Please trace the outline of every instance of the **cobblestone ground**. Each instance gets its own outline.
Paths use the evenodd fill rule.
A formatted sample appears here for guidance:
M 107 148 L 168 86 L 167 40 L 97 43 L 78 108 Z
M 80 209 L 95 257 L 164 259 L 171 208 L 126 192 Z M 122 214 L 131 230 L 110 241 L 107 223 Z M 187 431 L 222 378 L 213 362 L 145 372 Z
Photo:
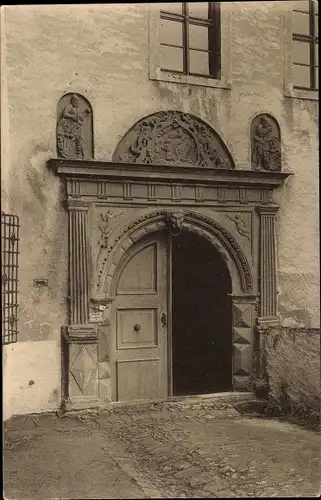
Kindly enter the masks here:
M 284 422 L 246 417 L 238 413 L 231 404 L 203 401 L 192 404 L 179 402 L 120 407 L 98 412 L 86 413 L 60 418 L 48 415 L 12 419 L 5 426 L 4 471 L 4 492 L 7 499 L 37 499 L 66 498 L 70 499 L 155 498 L 193 498 L 318 496 L 321 490 L 320 479 L 321 435 Z

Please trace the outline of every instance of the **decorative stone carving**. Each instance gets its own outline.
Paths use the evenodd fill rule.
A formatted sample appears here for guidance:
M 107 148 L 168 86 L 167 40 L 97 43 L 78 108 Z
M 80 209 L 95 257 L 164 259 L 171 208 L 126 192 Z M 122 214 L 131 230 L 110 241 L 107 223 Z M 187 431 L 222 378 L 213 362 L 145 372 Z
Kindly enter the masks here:
M 104 213 L 100 213 L 100 217 L 102 221 L 102 223 L 98 225 L 98 228 L 101 234 L 101 236 L 98 242 L 98 243 L 102 249 L 108 247 L 108 239 L 110 234 L 112 230 L 111 224 L 111 220 L 120 216 L 124 213 L 124 211 L 115 214 L 111 209 Z
M 60 99 L 58 106 L 57 141 L 57 149 L 58 157 L 69 159 L 86 159 L 93 158 L 93 136 L 92 113 L 90 103 L 83 97 L 78 94 L 67 94 Z
M 101 248 L 107 248 L 108 244 L 108 238 L 111 231 L 110 222 L 110 221 L 113 217 L 112 211 L 108 210 L 105 214 L 100 212 L 100 216 L 103 222 L 103 223 L 98 225 L 101 235 L 99 242 L 98 242 Z
M 221 169 L 234 169 L 234 164 L 232 158 L 223 142 L 211 127 L 197 117 L 178 111 L 161 111 L 145 118 L 136 123 L 132 129 L 125 135 L 118 145 L 112 159 L 117 162 L 129 163 L 194 166 Z
M 169 229 L 169 230 L 173 236 L 180 234 L 183 225 L 184 219 L 184 212 L 182 211 L 175 211 L 177 212 L 172 212 L 167 214 L 166 218 L 166 222 Z
M 246 237 L 250 242 L 251 238 L 251 214 L 249 213 L 244 213 L 240 212 L 236 213 L 230 212 L 228 214 L 227 212 L 227 217 L 232 220 L 235 224 L 236 225 L 236 229 L 240 235 Z
M 281 149 L 280 130 L 278 124 L 274 118 L 266 114 L 262 114 L 255 117 L 252 122 L 251 129 L 251 157 L 252 169 L 256 170 L 279 171 L 281 170 Z

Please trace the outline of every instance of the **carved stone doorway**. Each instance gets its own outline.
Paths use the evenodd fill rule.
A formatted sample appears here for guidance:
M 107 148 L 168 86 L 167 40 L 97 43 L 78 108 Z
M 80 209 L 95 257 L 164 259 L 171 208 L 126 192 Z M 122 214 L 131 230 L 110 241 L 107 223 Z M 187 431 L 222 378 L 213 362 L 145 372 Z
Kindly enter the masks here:
M 180 235 L 172 238 L 172 367 L 173 395 L 179 395 L 213 393 L 232 390 L 232 302 L 230 294 L 232 290 L 231 278 L 227 266 L 218 251 L 205 239 L 195 234 L 183 231 Z

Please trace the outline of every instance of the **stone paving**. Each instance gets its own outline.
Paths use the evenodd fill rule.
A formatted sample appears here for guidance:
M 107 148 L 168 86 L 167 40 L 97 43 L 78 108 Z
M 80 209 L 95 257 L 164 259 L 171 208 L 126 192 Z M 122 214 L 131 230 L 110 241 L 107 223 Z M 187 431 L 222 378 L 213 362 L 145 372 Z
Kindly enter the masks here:
M 116 406 L 103 411 L 69 415 L 62 418 L 46 415 L 12 419 L 5 426 L 4 477 L 5 497 L 17 500 L 24 498 L 40 499 L 63 498 L 73 499 L 92 498 L 208 498 L 300 496 L 317 496 L 320 492 L 321 435 L 281 421 L 250 418 L 240 414 L 230 403 L 207 401 L 194 399 L 192 404 L 184 401 L 142 405 Z

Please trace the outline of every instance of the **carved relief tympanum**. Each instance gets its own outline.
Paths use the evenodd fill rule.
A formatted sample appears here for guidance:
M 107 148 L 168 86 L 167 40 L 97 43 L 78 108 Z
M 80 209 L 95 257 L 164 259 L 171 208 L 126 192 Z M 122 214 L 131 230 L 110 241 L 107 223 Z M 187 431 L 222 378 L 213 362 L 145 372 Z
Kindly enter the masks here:
M 281 149 L 280 132 L 279 127 L 275 119 L 266 114 L 262 114 L 255 117 L 252 122 L 251 129 L 251 157 L 252 169 L 256 170 L 275 171 L 281 171 Z
M 92 121 L 92 112 L 90 104 L 84 97 L 74 93 L 75 94 L 67 94 L 61 98 L 58 104 L 57 142 L 57 152 L 59 157 L 70 159 L 86 159 L 93 158 L 93 144 Z
M 211 127 L 197 117 L 178 111 L 162 111 L 146 117 L 135 124 L 119 143 L 114 154 L 113 160 L 117 162 L 129 163 L 152 164 L 171 165 L 194 166 L 221 169 L 234 169 L 234 163 L 224 143 Z

